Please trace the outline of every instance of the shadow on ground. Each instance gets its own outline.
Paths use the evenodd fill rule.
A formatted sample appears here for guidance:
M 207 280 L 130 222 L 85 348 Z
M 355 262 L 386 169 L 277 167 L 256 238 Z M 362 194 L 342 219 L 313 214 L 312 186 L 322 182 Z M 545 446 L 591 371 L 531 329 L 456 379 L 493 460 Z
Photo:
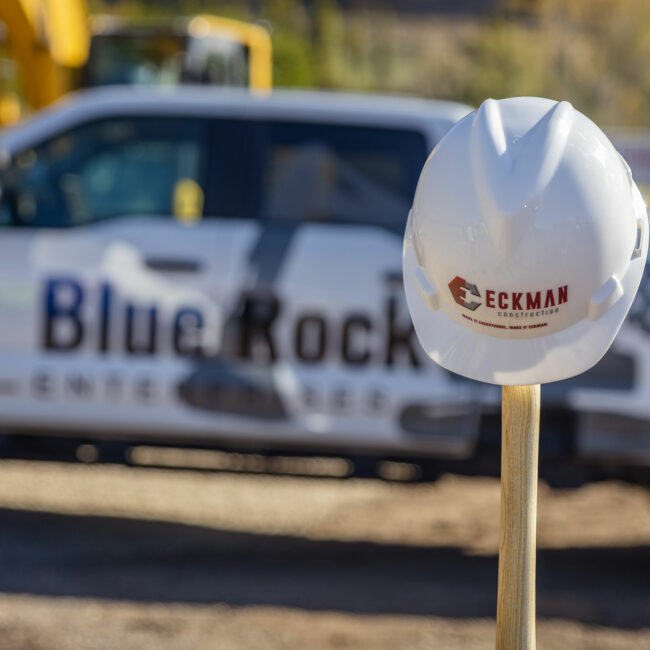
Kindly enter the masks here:
M 231 532 L 176 523 L 119 518 L 82 516 L 0 509 L 0 588 L 1 592 L 143 601 L 195 603 L 226 603 L 234 606 L 262 605 L 356 613 L 430 615 L 459 618 L 494 617 L 496 604 L 497 557 L 471 556 L 456 548 L 427 548 L 355 542 L 317 541 L 296 537 Z M 638 628 L 650 625 L 650 591 L 646 580 L 650 572 L 650 547 L 543 550 L 538 552 L 538 616 L 560 618 L 615 627 Z

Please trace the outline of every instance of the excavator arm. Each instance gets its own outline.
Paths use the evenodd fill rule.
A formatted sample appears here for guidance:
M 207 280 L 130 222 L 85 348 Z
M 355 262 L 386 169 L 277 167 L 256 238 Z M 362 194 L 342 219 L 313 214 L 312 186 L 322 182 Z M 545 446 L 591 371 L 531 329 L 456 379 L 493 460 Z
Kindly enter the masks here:
M 30 107 L 35 109 L 40 108 L 60 97 L 70 88 L 72 75 L 87 62 L 90 38 L 85 0 L 0 0 L 0 19 L 6 26 L 10 51 L 19 66 L 23 92 Z

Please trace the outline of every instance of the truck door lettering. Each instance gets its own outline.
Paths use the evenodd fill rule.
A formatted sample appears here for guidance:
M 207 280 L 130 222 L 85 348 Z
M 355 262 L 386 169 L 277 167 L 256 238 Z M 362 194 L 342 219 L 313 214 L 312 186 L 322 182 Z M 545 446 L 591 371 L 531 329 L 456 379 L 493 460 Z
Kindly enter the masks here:
M 352 365 L 365 365 L 370 360 L 371 356 L 370 350 L 367 342 L 368 336 L 372 328 L 372 324 L 369 318 L 362 314 L 354 314 L 344 319 L 342 334 L 342 356 L 345 361 Z M 359 338 L 363 338 L 366 342 L 365 346 L 359 347 Z M 363 333 L 366 335 L 354 336 Z M 356 345 L 352 342 L 356 340 Z
M 37 373 L 31 380 L 33 394 L 41 399 L 45 399 L 52 397 L 53 389 L 53 381 L 50 375 L 43 373 Z
M 310 363 L 321 363 L 327 359 L 358 367 L 374 363 L 390 367 L 398 364 L 421 365 L 412 324 L 403 306 L 402 294 L 391 292 L 386 300 L 379 322 L 363 312 L 355 311 L 328 320 L 324 312 L 307 311 L 279 321 L 284 308 L 277 296 L 269 291 L 253 291 L 243 294 L 235 315 L 228 318 L 222 341 L 206 341 L 206 314 L 192 305 L 184 305 L 169 313 L 154 302 L 142 305 L 120 296 L 118 288 L 102 280 L 89 289 L 69 277 L 55 277 L 45 281 L 43 311 L 45 318 L 42 339 L 44 348 L 70 352 L 82 348 L 103 354 L 118 353 L 151 356 L 170 352 L 183 357 L 210 357 L 217 349 L 222 356 L 269 363 L 281 358 Z M 283 334 L 288 334 L 276 340 L 281 326 Z M 231 338 L 235 343 L 232 347 L 228 342 Z
M 109 351 L 109 319 L 111 303 L 111 286 L 104 282 L 100 287 L 100 308 L 99 331 L 99 337 L 98 348 L 100 352 L 105 353 Z
M 321 316 L 317 314 L 306 314 L 299 318 L 296 324 L 295 337 L 295 353 L 297 358 L 303 361 L 310 362 L 321 362 L 325 355 L 327 339 L 327 325 L 325 319 Z
M 183 356 L 201 356 L 200 336 L 204 323 L 203 315 L 200 311 L 190 308 L 183 308 L 178 311 L 174 319 L 173 332 L 173 346 L 176 353 Z
M 416 354 L 414 346 L 414 329 L 409 318 L 405 324 L 399 325 L 397 321 L 398 315 L 398 303 L 395 296 L 391 296 L 386 302 L 386 316 L 387 328 L 386 351 L 385 364 L 391 367 L 394 363 L 396 350 L 403 350 L 407 355 L 412 366 L 416 367 L 420 366 L 420 362 Z
M 157 311 L 156 307 L 152 307 L 147 310 L 139 308 L 129 302 L 126 307 L 125 348 L 128 353 L 135 355 L 153 355 L 156 353 Z M 142 337 L 143 329 L 143 321 L 146 334 Z M 140 340 L 137 340 L 136 333 L 137 328 L 139 336 Z
M 66 392 L 75 397 L 90 399 L 94 391 L 94 382 L 86 376 L 80 374 L 76 374 L 65 378 L 64 384 Z
M 80 315 L 80 310 L 83 300 L 83 291 L 81 285 L 73 279 L 67 278 L 53 278 L 46 283 L 45 292 L 45 318 L 43 344 L 46 349 L 61 350 L 72 350 L 78 347 L 82 341 L 84 334 L 83 324 Z
M 244 305 L 241 318 L 240 337 L 240 356 L 245 359 L 252 359 L 256 357 L 263 356 L 266 361 L 274 361 L 278 358 L 271 331 L 271 327 L 280 312 L 280 304 L 277 298 L 272 294 L 257 295 L 252 293 L 244 295 Z M 259 353 L 265 348 L 263 355 Z

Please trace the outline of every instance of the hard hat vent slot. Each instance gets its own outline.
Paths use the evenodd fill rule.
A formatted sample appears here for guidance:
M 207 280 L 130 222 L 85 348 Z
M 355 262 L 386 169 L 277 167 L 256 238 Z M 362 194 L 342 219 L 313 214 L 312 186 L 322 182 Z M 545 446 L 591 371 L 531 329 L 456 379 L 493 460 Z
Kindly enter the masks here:
M 644 223 L 644 219 L 638 216 L 637 221 L 637 226 L 635 247 L 632 254 L 632 259 L 634 259 L 641 256 L 642 252 L 643 245 Z
M 592 320 L 597 320 L 612 307 L 623 294 L 623 289 L 621 283 L 615 275 L 612 275 L 600 288 L 592 297 L 588 306 L 588 317 Z
M 434 286 L 429 280 L 426 272 L 424 268 L 418 265 L 415 276 L 416 277 L 418 290 L 423 300 L 428 304 L 429 308 L 433 311 L 437 310 L 440 307 L 438 293 Z

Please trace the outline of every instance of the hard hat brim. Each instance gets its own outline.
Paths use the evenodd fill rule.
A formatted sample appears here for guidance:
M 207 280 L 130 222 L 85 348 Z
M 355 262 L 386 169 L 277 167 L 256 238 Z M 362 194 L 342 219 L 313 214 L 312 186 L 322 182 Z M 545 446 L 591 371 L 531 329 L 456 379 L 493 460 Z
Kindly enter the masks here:
M 645 228 L 641 255 L 631 261 L 621 283 L 623 294 L 610 309 L 595 321 L 588 318 L 585 305 L 585 317 L 575 324 L 555 333 L 528 339 L 508 339 L 489 336 L 462 326 L 447 316 L 443 308 L 432 310 L 418 290 L 416 277 L 417 263 L 414 246 L 406 239 L 403 251 L 403 275 L 407 301 L 418 339 L 429 357 L 446 369 L 472 379 L 498 385 L 523 385 L 554 382 L 580 374 L 593 366 L 603 357 L 621 326 L 636 294 L 644 270 L 648 246 L 648 225 L 644 207 Z

